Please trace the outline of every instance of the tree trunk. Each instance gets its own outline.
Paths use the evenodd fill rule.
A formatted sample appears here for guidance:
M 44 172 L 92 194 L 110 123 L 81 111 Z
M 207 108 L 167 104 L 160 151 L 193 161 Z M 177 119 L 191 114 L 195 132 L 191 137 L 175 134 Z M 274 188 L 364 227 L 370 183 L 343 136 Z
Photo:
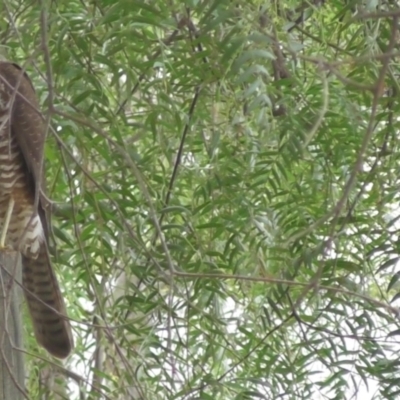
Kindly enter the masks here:
M 21 301 L 23 296 L 22 289 L 14 282 L 14 278 L 20 283 L 21 269 L 20 258 L 16 252 L 0 252 L 0 399 L 20 400 L 28 397 L 25 390 L 24 373 L 24 358 L 22 353 L 16 348 L 22 348 L 22 344 Z

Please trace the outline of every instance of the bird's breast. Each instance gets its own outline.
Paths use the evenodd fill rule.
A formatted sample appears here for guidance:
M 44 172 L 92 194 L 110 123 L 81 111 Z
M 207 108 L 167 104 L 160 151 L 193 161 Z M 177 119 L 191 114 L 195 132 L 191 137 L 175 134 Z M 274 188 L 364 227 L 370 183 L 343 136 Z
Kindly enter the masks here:
M 44 233 L 40 218 L 35 211 L 34 204 L 34 196 L 32 188 L 29 184 L 29 174 L 25 165 L 22 153 L 15 138 L 10 130 L 6 114 L 0 112 L 0 228 L 3 228 L 11 197 L 14 201 L 14 205 L 6 237 L 6 245 L 16 250 L 21 251 L 24 256 L 31 258 L 36 258 L 39 251 L 40 245 L 44 238 Z

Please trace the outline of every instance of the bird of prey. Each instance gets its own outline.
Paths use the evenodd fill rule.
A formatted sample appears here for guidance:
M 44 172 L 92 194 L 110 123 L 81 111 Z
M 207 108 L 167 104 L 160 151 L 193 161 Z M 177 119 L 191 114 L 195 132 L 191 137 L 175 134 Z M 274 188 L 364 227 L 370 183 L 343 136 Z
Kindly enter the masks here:
M 46 132 L 42 117 L 39 111 L 38 101 L 31 81 L 25 72 L 17 65 L 10 62 L 0 61 L 0 232 L 0 250 L 11 249 L 21 254 L 22 270 L 22 283 L 37 341 L 52 355 L 59 358 L 67 358 L 73 347 L 73 338 L 70 324 L 66 316 L 65 304 L 50 260 L 48 248 L 49 230 L 49 203 L 44 193 L 44 182 L 43 161 Z

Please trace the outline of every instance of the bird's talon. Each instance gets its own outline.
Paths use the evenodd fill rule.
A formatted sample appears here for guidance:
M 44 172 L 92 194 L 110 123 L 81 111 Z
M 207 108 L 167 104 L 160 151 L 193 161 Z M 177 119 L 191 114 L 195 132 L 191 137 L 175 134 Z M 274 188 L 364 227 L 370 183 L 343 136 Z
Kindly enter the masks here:
M 14 252 L 14 249 L 10 246 L 5 245 L 3 246 L 0 245 L 0 253 L 5 253 Z

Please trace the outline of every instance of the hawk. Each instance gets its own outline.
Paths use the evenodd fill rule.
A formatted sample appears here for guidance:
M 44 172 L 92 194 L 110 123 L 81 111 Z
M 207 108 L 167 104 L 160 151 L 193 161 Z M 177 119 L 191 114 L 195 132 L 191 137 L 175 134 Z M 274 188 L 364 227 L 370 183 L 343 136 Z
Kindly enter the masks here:
M 52 355 L 59 358 L 66 358 L 72 350 L 73 342 L 70 324 L 66 317 L 66 310 L 58 282 L 51 264 L 48 250 L 49 224 L 48 214 L 49 204 L 43 190 L 44 186 L 44 175 L 42 167 L 46 132 L 42 118 L 38 110 L 38 101 L 30 79 L 18 65 L 10 62 L 0 61 L 0 224 L 1 228 L 0 249 L 10 248 L 21 253 L 22 271 L 22 283 L 37 341 Z

